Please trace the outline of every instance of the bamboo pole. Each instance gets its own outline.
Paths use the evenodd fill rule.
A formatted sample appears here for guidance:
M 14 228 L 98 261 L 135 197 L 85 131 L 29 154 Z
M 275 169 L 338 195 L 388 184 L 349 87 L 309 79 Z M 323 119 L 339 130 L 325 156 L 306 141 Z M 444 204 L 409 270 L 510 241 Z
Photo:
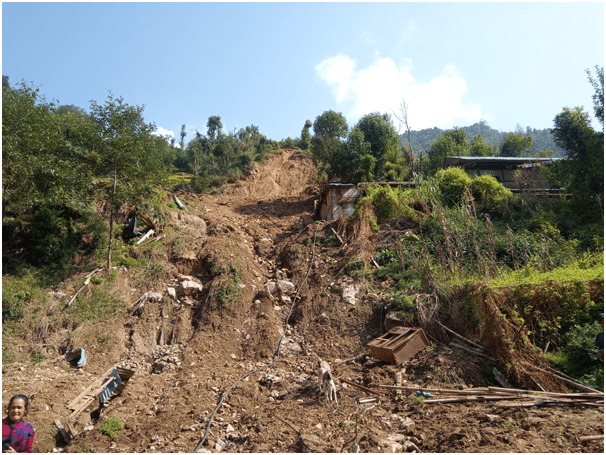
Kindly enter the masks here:
M 592 435 L 590 436 L 581 436 L 578 438 L 580 442 L 583 442 L 595 440 L 600 440 L 604 441 L 604 435 Z
M 378 392 L 368 388 L 354 382 L 349 381 L 343 378 L 338 378 L 339 380 L 344 382 L 350 385 L 366 392 L 372 395 L 376 395 L 379 393 L 386 393 L 384 392 Z
M 447 331 L 454 335 L 454 336 L 458 337 L 465 342 L 485 352 L 485 348 L 483 346 L 476 343 L 464 337 L 445 326 L 436 319 L 435 322 Z

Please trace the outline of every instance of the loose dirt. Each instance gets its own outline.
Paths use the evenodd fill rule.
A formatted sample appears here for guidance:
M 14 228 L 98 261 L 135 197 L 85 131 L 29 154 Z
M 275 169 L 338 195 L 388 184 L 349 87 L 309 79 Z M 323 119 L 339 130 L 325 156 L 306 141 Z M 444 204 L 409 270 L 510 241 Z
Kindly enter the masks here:
M 117 281 L 121 296 L 132 306 L 146 291 L 163 293 L 162 302 L 147 302 L 138 314 L 128 314 L 94 327 L 84 326 L 49 337 L 49 344 L 62 345 L 67 338 L 90 341 L 84 346 L 89 359 L 83 370 L 70 369 L 59 349 L 51 350 L 41 364 L 7 364 L 2 379 L 3 406 L 17 392 L 31 396 L 30 420 L 37 430 L 34 451 L 93 452 L 191 452 L 197 449 L 212 415 L 211 430 L 200 452 L 353 452 L 418 451 L 429 452 L 603 452 L 603 441 L 579 442 L 579 436 L 603 434 L 604 408 L 538 408 L 500 409 L 489 403 L 431 404 L 416 401 L 413 394 L 380 393 L 376 402 L 355 404 L 368 393 L 345 383 L 341 378 L 369 387 L 395 384 L 397 372 L 407 384 L 426 387 L 461 389 L 486 385 L 486 362 L 435 342 L 402 365 L 393 365 L 374 360 L 365 344 L 381 334 L 381 293 L 371 292 L 362 282 L 357 304 L 343 303 L 341 289 L 352 282 L 347 265 L 376 241 L 368 230 L 341 222 L 317 223 L 314 217 L 314 200 L 319 198 L 309 179 L 314 167 L 310 158 L 288 149 L 228 186 L 219 194 L 208 196 L 178 194 L 187 204 L 188 212 L 173 212 L 166 226 L 179 232 L 179 241 L 167 242 L 147 253 L 168 272 L 165 280 L 153 284 L 137 282 L 131 271 L 122 268 Z M 78 436 L 67 445 L 59 440 L 53 419 L 64 419 L 72 412 L 66 407 L 90 382 L 116 363 L 136 371 L 121 394 L 99 410 L 96 401 L 77 421 Z M 323 394 L 318 390 L 316 368 L 318 357 L 331 362 L 338 391 L 338 404 L 324 404 Z M 203 286 L 202 292 L 175 302 L 165 292 L 168 286 L 191 276 Z M 114 439 L 98 431 L 106 417 L 117 417 L 125 426 Z M 265 291 L 268 282 L 291 281 L 296 288 L 286 296 Z M 345 245 L 335 240 L 330 228 L 340 233 Z M 132 255 L 143 254 L 144 247 L 135 247 Z M 218 410 L 213 414 L 222 396 L 229 391 Z M 77 280 L 65 292 L 73 291 Z

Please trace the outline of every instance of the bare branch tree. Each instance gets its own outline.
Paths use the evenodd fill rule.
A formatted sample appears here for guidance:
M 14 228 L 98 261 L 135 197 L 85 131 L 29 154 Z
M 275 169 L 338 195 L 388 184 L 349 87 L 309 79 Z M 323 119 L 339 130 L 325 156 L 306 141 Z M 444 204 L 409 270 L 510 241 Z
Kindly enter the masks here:
M 407 152 L 407 158 L 410 164 L 413 175 L 416 180 L 418 173 L 418 165 L 420 161 L 421 157 L 417 160 L 414 154 L 413 149 L 411 137 L 411 130 L 408 121 L 408 105 L 403 98 L 399 107 L 400 113 L 399 117 L 395 112 L 393 113 L 396 118 L 400 123 L 398 126 L 398 135 L 400 132 L 400 128 L 403 123 L 407 134 L 408 143 Z

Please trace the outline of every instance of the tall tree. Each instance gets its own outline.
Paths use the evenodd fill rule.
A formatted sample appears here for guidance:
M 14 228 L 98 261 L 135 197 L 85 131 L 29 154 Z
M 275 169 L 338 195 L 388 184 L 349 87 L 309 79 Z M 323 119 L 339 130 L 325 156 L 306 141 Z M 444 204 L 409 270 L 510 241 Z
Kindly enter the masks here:
M 604 132 L 596 132 L 590 125 L 589 116 L 580 106 L 573 109 L 566 108 L 555 117 L 553 134 L 558 145 L 566 150 L 566 159 L 562 161 L 560 166 L 568 177 L 568 188 L 572 196 L 571 202 L 587 221 L 595 221 L 603 217 L 604 171 Z
M 471 156 L 498 156 L 498 151 L 496 146 L 490 145 L 485 142 L 483 137 L 478 134 L 471 140 L 470 145 L 469 151 Z
M 329 110 L 318 116 L 313 123 L 314 135 L 312 138 L 312 153 L 317 166 L 317 172 L 325 175 L 319 179 L 332 178 L 332 172 L 335 156 L 340 152 L 340 148 L 344 146 L 343 139 L 347 136 L 348 126 L 346 120 L 342 113 L 339 113 Z
M 15 89 L 6 84 L 2 88 L 2 169 L 3 211 L 19 214 L 30 211 L 34 208 L 45 205 L 61 206 L 74 199 L 83 200 L 89 184 L 86 147 L 91 137 L 91 125 L 88 117 L 68 111 L 57 113 L 57 107 L 52 103 L 47 103 L 37 88 L 21 81 Z
M 155 130 L 155 124 L 144 123 L 143 112 L 144 106 L 131 106 L 125 103 L 122 97 L 116 98 L 110 93 L 104 105 L 100 105 L 95 101 L 91 101 L 91 114 L 96 130 L 94 149 L 91 156 L 96 174 L 99 178 L 97 184 L 98 191 L 109 205 L 109 242 L 107 260 L 107 272 L 111 271 L 111 256 L 115 213 L 122 203 L 140 204 L 144 198 L 151 195 L 162 182 L 166 171 L 160 154 L 155 153 L 154 146 L 157 138 L 152 134 Z
M 604 68 L 597 65 L 595 66 L 596 72 L 596 79 L 593 78 L 589 69 L 586 70 L 587 75 L 590 82 L 595 92 L 592 97 L 594 102 L 594 109 L 595 115 L 598 120 L 602 124 L 602 128 L 604 128 Z
M 450 156 L 469 156 L 469 142 L 466 136 L 465 130 L 459 128 L 456 128 L 443 132 L 437 139 L 433 141 L 428 151 L 428 160 L 426 164 L 427 167 L 426 172 L 430 174 L 434 174 L 443 167 L 445 157 Z
M 185 148 L 185 138 L 187 134 L 185 130 L 186 129 L 186 125 L 184 124 L 182 124 L 180 134 L 180 146 L 182 150 Z
M 221 121 L 221 116 L 210 116 L 207 122 L 207 135 L 213 144 L 215 143 L 222 131 L 223 125 Z
M 533 141 L 532 137 L 525 136 L 523 130 L 518 127 L 516 132 L 510 133 L 505 136 L 501 145 L 500 146 L 500 156 L 505 157 L 520 157 L 529 155 L 533 145 Z
M 311 135 L 310 130 L 312 127 L 312 123 L 310 120 L 306 120 L 306 121 L 303 128 L 301 132 L 300 145 L 299 145 L 301 149 L 306 150 L 310 149 L 311 147 Z
M 394 163 L 398 161 L 400 149 L 400 141 L 392 123 L 389 114 L 382 114 L 375 112 L 364 116 L 359 120 L 356 126 L 364 135 L 364 141 L 370 143 L 371 152 L 374 159 L 374 168 L 371 172 L 375 175 L 375 179 L 381 180 L 387 178 L 388 167 L 386 163 Z

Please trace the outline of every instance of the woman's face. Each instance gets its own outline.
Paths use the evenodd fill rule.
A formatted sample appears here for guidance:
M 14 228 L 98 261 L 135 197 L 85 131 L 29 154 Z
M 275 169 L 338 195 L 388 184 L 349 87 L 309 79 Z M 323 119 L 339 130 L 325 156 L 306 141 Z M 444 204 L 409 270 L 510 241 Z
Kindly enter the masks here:
M 17 398 L 12 401 L 9 406 L 8 411 L 8 415 L 10 419 L 14 422 L 20 421 L 25 417 L 26 407 L 24 399 Z

